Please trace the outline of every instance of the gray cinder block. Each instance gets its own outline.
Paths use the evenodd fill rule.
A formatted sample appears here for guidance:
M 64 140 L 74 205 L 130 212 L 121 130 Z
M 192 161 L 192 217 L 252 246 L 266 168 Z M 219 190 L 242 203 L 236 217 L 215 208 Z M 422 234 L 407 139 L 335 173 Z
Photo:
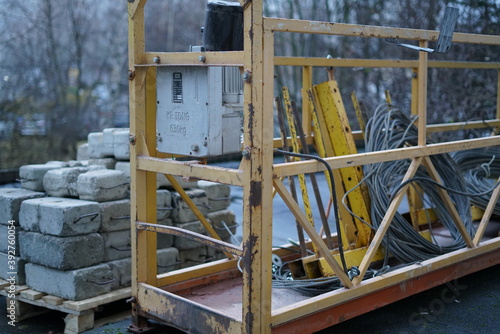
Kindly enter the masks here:
M 202 264 L 212 260 L 209 256 L 207 252 L 207 247 L 203 246 L 201 247 L 184 250 L 179 250 L 179 259 L 181 263 L 180 267 L 185 268 L 196 265 Z
M 22 203 L 19 215 L 19 221 L 20 225 L 24 230 L 28 231 L 39 232 L 41 227 L 39 225 L 40 221 L 40 206 L 45 203 L 59 202 L 63 200 L 63 198 L 55 197 L 41 197 L 27 200 Z
M 79 175 L 77 182 L 77 189 L 80 199 L 100 202 L 116 200 L 122 199 L 126 197 L 128 193 L 128 181 L 123 172 L 115 170 L 97 170 L 91 171 Z
M 173 210 L 172 203 L 172 196 L 170 192 L 170 191 L 164 189 L 160 189 L 158 190 L 157 191 L 157 204 L 156 202 L 157 210 L 157 220 L 159 221 L 167 218 L 170 217 Z
M 175 224 L 180 224 L 197 220 L 197 218 L 194 214 L 190 207 L 184 202 L 179 194 L 173 191 L 172 196 L 172 204 L 173 208 L 171 216 Z M 206 193 L 200 189 L 190 189 L 185 192 L 198 208 L 204 216 L 209 212 L 208 199 Z
M 131 285 L 131 258 L 124 258 L 124 259 L 107 262 L 111 270 L 114 281 L 111 286 L 112 290 L 123 287 L 127 287 Z
M 49 165 L 50 165 L 58 167 L 58 168 L 62 168 L 67 167 L 69 166 L 68 162 L 64 161 L 49 161 L 44 164 Z
M 178 269 L 180 264 L 179 255 L 179 250 L 173 247 L 168 248 L 160 249 L 157 252 L 157 264 L 158 266 L 157 273 L 160 274 Z
M 20 256 L 15 256 L 13 261 L 15 262 L 13 269 L 10 266 L 9 260 L 8 253 L 0 252 L 0 278 L 5 280 L 11 278 L 13 275 L 17 285 L 23 285 L 26 283 L 26 279 L 25 268 L 26 262 L 19 257 Z
M 157 233 L 157 248 L 159 249 L 172 247 L 174 243 L 174 236 L 170 234 Z M 159 225 L 172 226 L 173 224 L 172 220 L 167 218 L 164 219 L 156 221 Z
M 236 231 L 237 226 L 236 217 L 233 211 L 229 210 L 220 210 L 222 211 L 211 212 L 207 214 L 207 218 L 211 223 L 215 231 L 216 231 L 222 240 L 227 239 L 231 237 L 229 231 L 234 235 Z
M 121 231 L 105 232 L 101 233 L 104 243 L 104 262 L 116 260 L 132 256 L 131 255 L 131 244 L 130 229 Z
M 61 168 L 48 171 L 45 175 L 43 179 L 43 185 L 46 192 L 49 196 L 62 197 L 78 197 L 77 189 L 76 185 L 77 181 L 79 175 L 88 171 L 89 169 L 85 167 L 68 167 L 66 168 Z
M 49 201 L 41 202 L 38 207 L 39 213 L 39 228 L 41 233 L 59 236 L 68 236 L 79 235 L 97 232 L 100 226 L 100 215 L 99 204 L 95 202 L 66 198 L 59 198 L 59 201 Z
M 102 166 L 106 169 L 115 169 L 115 166 L 117 162 L 115 158 L 113 157 L 106 157 L 104 158 L 92 158 L 88 160 L 88 164 L 89 166 L 96 165 Z
M 77 149 L 77 160 L 80 161 L 88 160 L 90 157 L 89 151 L 89 147 L 88 143 L 82 143 Z
M 33 232 L 20 231 L 19 238 L 21 257 L 25 261 L 60 270 L 67 270 L 83 268 L 103 262 L 104 256 L 104 246 L 103 239 L 100 234 L 95 233 L 77 236 L 61 237 L 54 236 Z
M 229 207 L 231 202 L 230 192 L 230 188 L 228 185 L 207 181 L 198 181 L 198 187 L 206 192 L 208 199 L 208 204 L 210 208 L 210 211 L 216 211 L 223 210 Z
M 129 129 L 120 129 L 113 132 L 113 149 L 114 157 L 118 160 L 130 160 L 130 143 L 129 139 L 130 133 Z
M 19 215 L 21 204 L 23 201 L 35 198 L 43 197 L 46 195 L 41 192 L 37 192 L 20 188 L 0 188 L 0 224 L 6 225 L 10 220 L 14 220 L 14 225 L 19 226 Z
M 26 282 L 29 287 L 35 290 L 60 297 L 72 300 L 81 300 L 97 296 L 111 291 L 111 286 L 114 281 L 110 267 L 106 264 L 101 264 L 76 270 L 65 271 L 57 270 L 34 264 L 28 263 L 26 266 Z
M 56 165 L 42 164 L 34 164 L 30 165 L 25 165 L 21 167 L 19 171 L 21 182 L 22 188 L 35 191 L 44 191 L 43 184 L 43 179 L 46 173 L 50 170 L 60 168 L 60 167 Z
M 101 220 L 101 224 L 99 232 L 105 232 L 118 231 L 123 230 L 130 229 L 130 199 L 124 199 L 123 200 L 111 201 L 99 203 L 100 209 Z
M 104 139 L 103 132 L 95 132 L 93 133 L 89 133 L 87 137 L 88 145 L 88 159 L 98 159 L 106 157 L 110 157 L 113 156 L 113 151 L 108 149 L 107 152 L 104 143 Z
M 192 241 L 182 237 L 176 236 L 174 238 L 174 246 L 180 250 L 184 250 L 196 248 L 204 246 L 202 244 L 195 241 Z M 178 227 L 194 232 L 205 235 L 207 235 L 206 230 L 200 221 L 195 221 L 186 223 L 177 224 Z

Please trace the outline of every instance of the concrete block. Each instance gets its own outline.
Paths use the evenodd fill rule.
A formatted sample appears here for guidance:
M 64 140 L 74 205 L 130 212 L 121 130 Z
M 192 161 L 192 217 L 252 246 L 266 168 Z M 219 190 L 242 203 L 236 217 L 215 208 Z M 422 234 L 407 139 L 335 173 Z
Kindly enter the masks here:
M 159 249 L 157 252 L 157 267 L 158 265 L 157 273 L 160 274 L 178 269 L 180 265 L 179 254 L 179 250 L 175 248 L 171 247 L 169 248 Z
M 174 246 L 180 250 L 185 250 L 190 249 L 197 248 L 202 246 L 202 244 L 195 241 L 192 241 L 182 237 L 174 236 Z M 205 235 L 208 235 L 204 227 L 200 221 L 194 221 L 186 223 L 177 224 L 178 227 L 194 232 Z
M 88 164 L 88 160 L 84 161 L 73 160 L 69 160 L 68 163 L 68 167 L 86 167 Z
M 173 208 L 171 217 L 174 221 L 174 223 L 179 224 L 197 220 L 197 218 L 187 204 L 184 202 L 179 194 L 173 191 L 172 196 L 172 204 Z M 209 212 L 208 199 L 206 193 L 200 189 L 192 189 L 185 191 L 188 196 L 195 204 L 203 215 L 205 215 Z
M 157 248 L 159 249 L 172 247 L 174 243 L 174 236 L 170 234 L 157 233 Z M 172 220 L 167 218 L 165 218 L 161 220 L 157 220 L 158 224 L 168 226 L 172 226 L 173 224 Z
M 111 261 L 125 258 L 131 256 L 131 244 L 130 229 L 121 231 L 105 232 L 101 233 L 104 243 L 104 262 Z
M 222 184 L 208 181 L 198 181 L 198 187 L 206 192 L 208 199 L 208 204 L 211 212 L 216 211 L 223 210 L 229 207 L 231 202 L 230 189 L 229 185 Z
M 99 232 L 105 232 L 118 231 L 123 230 L 130 229 L 130 199 L 122 199 L 124 200 L 111 201 L 99 203 L 101 220 L 101 224 Z
M 70 236 L 79 235 L 97 232 L 100 226 L 100 213 L 99 204 L 95 202 L 66 198 L 59 198 L 59 201 L 46 201 L 39 204 L 39 230 L 42 233 L 58 236 Z
M 170 191 L 164 189 L 160 189 L 158 190 L 157 191 L 157 204 L 156 202 L 157 210 L 157 220 L 159 221 L 167 218 L 170 217 L 173 210 L 172 203 L 172 196 L 170 192 Z
M 81 300 L 93 297 L 110 292 L 113 279 L 110 267 L 106 264 L 101 264 L 76 270 L 65 271 L 57 270 L 34 264 L 28 263 L 26 266 L 27 285 L 32 289 L 63 298 L 73 300 Z
M 0 278 L 5 280 L 13 276 L 17 285 L 23 285 L 26 283 L 26 279 L 25 268 L 26 262 L 18 256 L 14 257 L 14 264 L 9 263 L 8 253 L 0 252 Z M 10 267 L 12 265 L 15 267 Z
M 126 177 L 122 172 L 115 170 L 97 170 L 91 171 L 79 175 L 77 182 L 77 189 L 80 199 L 102 202 L 123 199 L 128 195 L 128 188 L 129 184 Z
M 131 258 L 124 258 L 124 259 L 106 262 L 109 266 L 111 270 L 114 281 L 111 285 L 112 290 L 117 289 L 123 287 L 127 287 L 131 286 Z
M 78 161 L 87 160 L 90 158 L 89 144 L 87 143 L 82 143 L 77 149 L 77 158 L 76 158 Z
M 60 237 L 42 234 L 41 233 L 20 231 L 19 240 L 21 252 L 21 258 L 25 261 L 60 270 L 67 270 L 83 268 L 103 262 L 104 256 L 104 243 L 101 235 L 94 233 L 78 236 Z
M 229 210 L 220 210 L 222 211 L 211 212 L 207 214 L 207 218 L 211 223 L 215 231 L 217 232 L 221 239 L 227 239 L 231 237 L 229 231 L 234 235 L 236 231 L 237 226 L 236 217 L 233 211 Z M 224 223 L 226 226 L 225 228 Z
M 20 252 L 19 251 L 19 238 L 18 236 L 21 229 L 19 226 L 12 225 L 14 226 L 5 225 L 1 224 L 0 227 L 0 252 L 7 253 L 11 252 L 10 254 L 14 255 L 19 256 Z
M 104 132 L 95 132 L 93 133 L 89 133 L 87 138 L 88 140 L 88 146 L 89 160 L 102 158 L 109 157 L 113 157 L 113 151 L 112 142 L 107 144 L 105 142 L 104 136 Z M 109 143 L 109 132 L 106 137 Z M 111 138 L 112 141 L 112 135 Z
M 60 202 L 64 198 L 54 197 L 43 197 L 39 198 L 31 199 L 22 202 L 19 217 L 20 226 L 27 231 L 40 232 L 40 227 L 39 223 L 40 221 L 40 206 L 45 203 Z
M 204 246 L 185 250 L 179 250 L 179 259 L 181 263 L 179 267 L 184 268 L 202 264 L 207 262 L 212 259 L 210 259 L 207 253 L 207 248 Z
M 114 148 L 115 132 L 120 131 L 127 130 L 128 132 L 128 129 L 124 128 L 107 128 L 103 130 L 102 145 L 103 143 L 102 151 L 105 155 L 103 156 L 107 156 L 114 157 Z M 128 143 L 128 139 L 127 137 L 127 141 Z
M 79 175 L 88 171 L 88 168 L 84 167 L 69 167 L 65 168 L 54 169 L 49 171 L 45 174 L 43 180 L 43 185 L 46 192 L 49 196 L 62 197 L 78 197 L 78 195 L 76 187 L 76 183 Z
M 93 165 L 97 165 L 102 166 L 106 169 L 115 169 L 115 166 L 117 162 L 115 158 L 109 157 L 107 158 L 92 158 L 88 160 L 88 162 L 89 166 Z
M 21 204 L 23 201 L 35 198 L 43 197 L 46 195 L 41 192 L 37 192 L 20 188 L 0 188 L 0 224 L 7 225 L 10 220 L 14 220 L 14 225 L 19 226 L 19 215 Z
M 118 160 L 130 160 L 130 143 L 129 139 L 130 133 L 129 129 L 121 129 L 113 132 L 113 149 L 114 157 Z
M 34 164 L 30 165 L 25 165 L 20 168 L 19 173 L 21 181 L 22 188 L 35 191 L 44 191 L 43 184 L 43 178 L 46 173 L 50 170 L 59 168 L 61 168 L 55 165 L 41 164 Z
M 58 166 L 56 167 L 61 168 L 68 167 L 69 166 L 68 162 L 64 161 L 49 161 L 44 164 L 49 165 Z

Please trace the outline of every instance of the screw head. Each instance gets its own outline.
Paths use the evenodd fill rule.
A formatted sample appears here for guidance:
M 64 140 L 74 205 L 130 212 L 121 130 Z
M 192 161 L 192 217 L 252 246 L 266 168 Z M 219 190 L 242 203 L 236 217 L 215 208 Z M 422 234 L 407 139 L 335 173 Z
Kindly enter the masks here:
M 191 146 L 191 150 L 194 152 L 198 152 L 199 148 L 200 147 L 196 144 L 192 144 Z
M 161 60 L 160 57 L 156 56 L 153 58 L 153 62 L 157 64 L 159 64 Z
M 199 61 L 205 63 L 206 59 L 206 56 L 202 55 L 201 54 L 198 58 Z

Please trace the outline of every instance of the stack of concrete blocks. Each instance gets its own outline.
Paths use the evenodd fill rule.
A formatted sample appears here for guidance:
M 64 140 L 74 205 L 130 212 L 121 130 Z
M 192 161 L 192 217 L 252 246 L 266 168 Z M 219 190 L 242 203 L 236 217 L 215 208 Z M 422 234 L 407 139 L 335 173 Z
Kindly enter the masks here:
M 0 189 L 0 237 L 0 257 L 6 257 L 7 225 L 10 220 L 14 220 L 16 225 L 18 284 L 27 283 L 32 289 L 73 300 L 85 299 L 123 287 L 131 285 L 130 204 L 128 192 L 130 177 L 129 146 L 129 129 L 106 129 L 101 133 L 89 133 L 88 142 L 78 148 L 78 161 L 62 162 L 51 162 L 41 165 L 29 165 L 21 167 L 20 173 L 22 189 Z M 224 241 L 231 242 L 231 234 L 236 232 L 235 214 L 227 209 L 230 203 L 230 186 L 203 181 L 192 182 L 176 177 L 177 181 Z M 158 263 L 158 274 L 225 257 L 221 252 L 181 237 L 157 233 Z M 163 175 L 157 173 L 157 224 L 176 226 L 207 235 L 205 228 Z M 1 275 L 7 272 L 2 266 L 8 261 L 0 261 Z

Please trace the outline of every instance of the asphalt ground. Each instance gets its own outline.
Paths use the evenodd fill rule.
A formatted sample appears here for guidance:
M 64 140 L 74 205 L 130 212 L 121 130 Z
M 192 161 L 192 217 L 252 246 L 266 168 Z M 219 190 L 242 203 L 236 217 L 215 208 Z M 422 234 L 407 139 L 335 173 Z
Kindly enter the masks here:
M 365 333 L 376 334 L 380 333 L 397 334 L 422 334 L 426 333 L 439 334 L 491 334 L 500 333 L 500 264 L 473 274 L 466 276 L 448 284 L 442 285 L 391 304 L 324 330 L 318 333 L 352 334 Z M 59 312 L 52 312 L 17 323 L 15 327 L 7 325 L 6 308 L 2 307 L 0 311 L 0 333 L 60 334 L 64 332 L 64 314 Z M 84 332 L 98 334 L 125 334 L 131 322 L 130 316 L 124 320 L 112 322 L 102 327 Z M 153 333 L 164 333 L 177 334 L 182 332 L 160 325 Z M 1 296 L 0 304 L 5 305 L 5 297 Z

